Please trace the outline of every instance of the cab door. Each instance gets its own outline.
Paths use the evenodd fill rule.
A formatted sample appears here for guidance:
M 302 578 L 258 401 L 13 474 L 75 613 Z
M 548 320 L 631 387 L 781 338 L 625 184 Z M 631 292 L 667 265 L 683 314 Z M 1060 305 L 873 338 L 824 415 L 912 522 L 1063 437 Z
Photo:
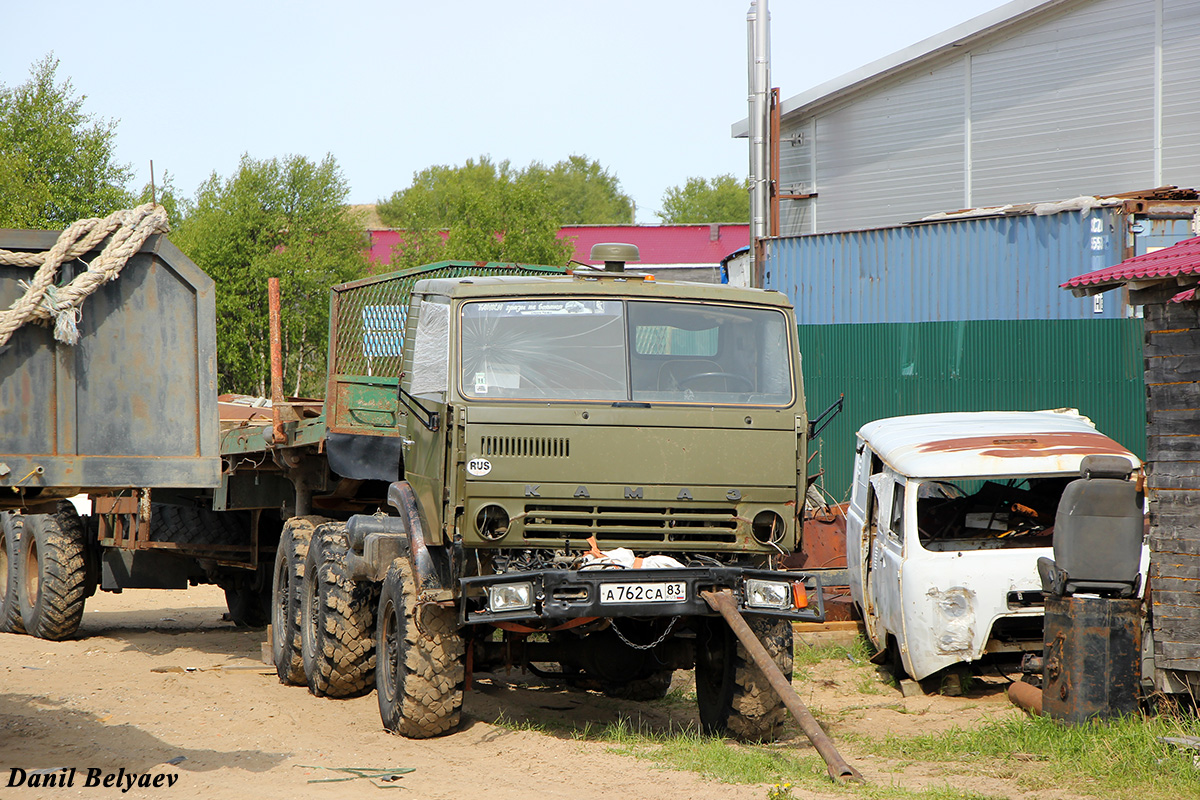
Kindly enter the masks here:
M 886 631 L 881 622 L 881 570 L 884 562 L 883 535 L 885 531 L 888 512 L 892 505 L 892 492 L 895 482 L 885 473 L 881 471 L 871 475 L 867 487 L 866 511 L 861 542 L 861 552 L 863 576 L 863 598 L 862 607 L 865 626 L 872 643 L 880 650 L 887 645 Z

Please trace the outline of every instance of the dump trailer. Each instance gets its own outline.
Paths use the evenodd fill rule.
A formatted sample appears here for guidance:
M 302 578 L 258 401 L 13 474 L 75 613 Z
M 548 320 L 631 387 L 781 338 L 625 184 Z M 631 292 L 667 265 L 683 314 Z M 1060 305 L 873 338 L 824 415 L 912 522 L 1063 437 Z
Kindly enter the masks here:
M 270 565 L 282 521 L 262 525 L 252 514 L 218 515 L 196 504 L 197 494 L 212 494 L 221 484 L 216 387 L 215 294 L 213 281 L 161 234 L 149 234 L 145 224 L 162 212 L 148 205 L 101 220 L 82 221 L 63 233 L 0 229 L 0 425 L 0 628 L 58 640 L 76 634 L 86 598 L 99 588 L 115 591 L 131 587 L 182 588 L 202 582 L 224 585 L 236 622 L 264 622 L 270 594 Z M 49 258 L 50 284 L 38 304 L 60 306 L 55 328 L 19 317 Z M 75 306 L 63 306 L 62 299 L 93 276 L 101 278 Z M 81 517 L 67 499 L 84 492 L 95 514 Z M 73 329 L 64 337 L 56 327 L 64 321 Z
M 387 729 L 415 739 L 448 733 L 458 725 L 464 689 L 474 673 L 516 666 L 550 679 L 636 700 L 663 697 L 675 670 L 696 668 L 699 715 L 706 729 L 757 741 L 774 737 L 785 706 L 735 634 L 702 595 L 728 592 L 777 667 L 791 676 L 793 620 L 822 620 L 820 576 L 775 569 L 797 540 L 797 510 L 804 497 L 807 427 L 793 315 L 786 298 L 775 292 L 657 281 L 610 262 L 606 270 L 444 262 L 334 287 L 332 294 L 327 394 L 319 417 L 245 422 L 223 432 L 224 481 L 212 498 L 215 509 L 281 513 L 284 521 L 273 572 L 272 651 L 280 679 L 324 696 L 351 696 L 377 689 L 380 714 Z

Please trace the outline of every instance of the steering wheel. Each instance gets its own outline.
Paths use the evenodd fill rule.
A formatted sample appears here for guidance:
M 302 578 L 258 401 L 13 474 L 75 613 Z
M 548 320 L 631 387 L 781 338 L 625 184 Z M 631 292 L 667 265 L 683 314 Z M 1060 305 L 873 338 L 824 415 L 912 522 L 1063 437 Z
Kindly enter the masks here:
M 748 392 L 753 392 L 755 387 L 753 382 L 745 376 L 733 373 L 714 371 L 694 374 L 678 381 L 678 386 L 685 389 L 689 383 L 705 378 L 710 378 L 717 377 L 727 379 L 731 379 L 742 384 Z

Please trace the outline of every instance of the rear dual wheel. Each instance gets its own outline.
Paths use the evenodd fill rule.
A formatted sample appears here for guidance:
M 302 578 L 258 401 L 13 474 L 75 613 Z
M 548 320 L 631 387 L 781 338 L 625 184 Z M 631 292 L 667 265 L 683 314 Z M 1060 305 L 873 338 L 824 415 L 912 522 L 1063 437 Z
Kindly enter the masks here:
M 74 635 L 79 627 L 89 586 L 84 552 L 86 531 L 82 521 L 71 504 L 63 502 L 55 515 L 26 515 L 18 539 L 18 592 L 22 626 L 30 635 L 49 640 L 64 640 Z
M 315 528 L 329 520 L 318 516 L 307 516 L 288 519 L 284 524 L 277 549 L 273 572 L 271 613 L 273 661 L 280 681 L 285 684 L 302 685 L 306 683 L 303 663 L 301 633 L 301 593 L 305 571 L 305 561 Z
M 361 695 L 369 691 L 375 678 L 376 657 L 374 636 L 377 593 L 373 583 L 354 581 L 345 560 L 349 549 L 344 523 L 329 522 L 315 528 L 305 557 L 300 600 L 301 654 L 304 673 L 310 692 L 317 696 L 346 697 Z

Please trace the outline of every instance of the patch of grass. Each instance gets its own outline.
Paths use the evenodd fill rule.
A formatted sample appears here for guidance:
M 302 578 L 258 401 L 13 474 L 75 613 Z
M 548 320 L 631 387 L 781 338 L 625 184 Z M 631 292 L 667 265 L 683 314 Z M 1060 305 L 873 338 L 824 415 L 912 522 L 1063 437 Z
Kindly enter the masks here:
M 793 788 L 837 793 L 849 797 L 871 800 L 1004 800 L 1000 798 L 956 789 L 948 784 L 919 790 L 876 784 L 833 784 L 824 763 L 816 753 L 797 753 L 792 745 L 747 745 L 704 735 L 691 726 L 665 733 L 651 731 L 625 718 L 615 723 L 594 727 L 589 724 L 576 731 L 574 738 L 609 743 L 611 751 L 649 761 L 664 769 L 693 772 L 715 781 L 734 784 L 768 784 L 767 795 L 786 799 Z
M 881 756 L 924 761 L 953 762 L 969 766 L 968 773 L 1004 774 L 1031 788 L 1049 785 L 1068 786 L 1100 796 L 1136 800 L 1147 797 L 1195 797 L 1200 778 L 1190 753 L 1178 750 L 1156 739 L 1165 736 L 1193 736 L 1200 732 L 1200 725 L 1194 717 L 1174 716 L 1149 717 L 1129 716 L 1106 723 L 1097 722 L 1076 726 L 1064 726 L 1044 717 L 1014 717 L 988 723 L 974 730 L 953 729 L 942 733 L 908 737 L 889 736 L 882 740 L 858 739 L 861 746 Z

